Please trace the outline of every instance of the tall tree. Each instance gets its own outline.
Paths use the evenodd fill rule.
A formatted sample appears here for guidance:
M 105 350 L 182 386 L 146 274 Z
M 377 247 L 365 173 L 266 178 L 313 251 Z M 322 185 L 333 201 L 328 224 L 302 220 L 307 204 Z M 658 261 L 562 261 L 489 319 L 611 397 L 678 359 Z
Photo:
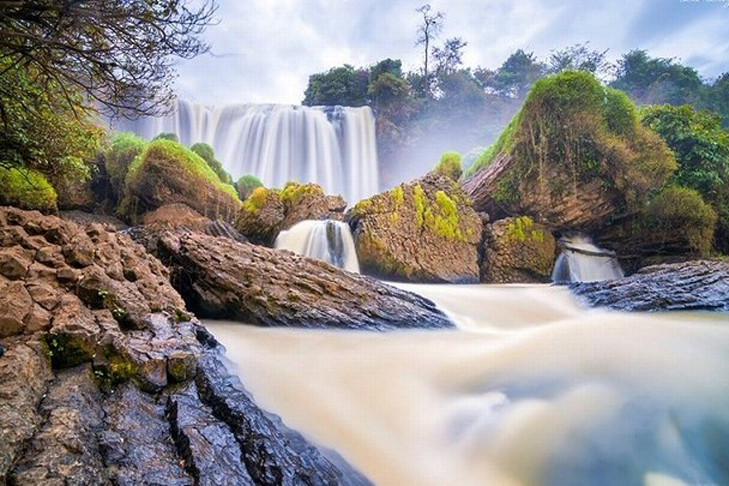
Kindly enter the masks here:
M 207 51 L 208 47 L 199 36 L 212 21 L 216 7 L 213 0 L 0 0 L 0 59 L 10 61 L 0 75 L 5 75 L 18 66 L 35 73 L 35 84 L 50 92 L 60 87 L 70 106 L 77 104 L 71 91 L 79 91 L 86 101 L 85 108 L 100 108 L 109 113 L 131 117 L 159 113 L 167 108 L 173 95 L 171 83 L 174 77 L 174 58 L 189 59 Z
M 463 49 L 467 46 L 467 42 L 463 41 L 461 37 L 456 37 L 445 40 L 443 47 L 434 47 L 432 51 L 432 55 L 435 62 L 435 75 L 438 76 L 442 74 L 450 74 L 462 65 Z
M 590 72 L 599 78 L 603 78 L 607 74 L 611 66 L 610 62 L 606 58 L 608 50 L 600 51 L 589 48 L 589 42 L 581 44 L 577 44 L 561 49 L 552 51 L 548 60 L 548 68 L 550 72 L 555 73 L 561 72 L 567 70 L 574 70 Z
M 433 12 L 430 4 L 426 4 L 415 10 L 422 15 L 422 22 L 418 29 L 418 37 L 415 45 L 422 45 L 424 49 L 423 88 L 426 96 L 430 96 L 430 84 L 431 78 L 429 70 L 429 55 L 431 42 L 439 36 L 442 30 L 444 15 L 441 11 Z

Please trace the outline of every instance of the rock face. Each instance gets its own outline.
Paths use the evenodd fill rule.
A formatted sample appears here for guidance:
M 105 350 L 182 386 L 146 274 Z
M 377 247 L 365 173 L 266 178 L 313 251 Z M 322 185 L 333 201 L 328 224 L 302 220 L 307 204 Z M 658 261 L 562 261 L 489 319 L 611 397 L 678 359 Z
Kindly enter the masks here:
M 452 327 L 450 321 L 429 301 L 414 294 L 391 287 L 373 279 L 340 270 L 326 263 L 286 252 L 191 232 L 179 231 L 163 234 L 159 240 L 158 255 L 172 271 L 172 282 L 185 297 L 190 307 L 200 317 L 232 319 L 263 326 L 299 326 L 316 328 L 387 329 L 407 328 Z
M 303 184 L 288 182 L 283 190 L 269 189 L 262 187 L 256 188 L 244 202 L 236 218 L 235 227 L 241 234 L 255 244 L 261 244 L 267 246 L 272 246 L 279 232 L 287 229 L 304 220 L 322 220 L 327 219 L 342 220 L 347 204 L 341 196 L 327 196 L 318 184 Z
M 0 208 L 0 294 L 1 298 L 0 353 L 0 484 L 29 485 L 99 484 L 234 485 L 271 484 L 357 484 L 348 478 L 363 479 L 343 461 L 330 462 L 318 449 L 270 415 L 262 411 L 234 377 L 223 366 L 215 340 L 186 310 L 183 300 L 170 285 L 166 268 L 127 237 L 94 223 L 83 228 L 58 218 L 10 208 Z M 228 238 L 207 237 L 219 242 Z
M 570 288 L 579 296 L 585 299 L 590 305 L 628 311 L 663 311 L 686 310 L 729 311 L 729 264 L 715 261 L 694 261 L 685 263 L 658 265 L 643 268 L 630 277 L 611 281 L 571 284 Z
M 528 217 L 513 217 L 498 221 L 486 227 L 481 268 L 481 276 L 482 282 L 495 283 L 544 283 L 550 281 L 555 258 L 556 244 L 553 235 L 543 226 L 535 223 Z
M 141 222 L 144 225 L 157 225 L 171 227 L 186 227 L 194 230 L 203 231 L 210 221 L 210 219 L 202 215 L 197 211 L 182 203 L 175 203 L 163 206 L 153 211 L 143 214 Z
M 482 234 L 481 218 L 471 207 L 467 197 L 460 189 L 458 183 L 444 176 L 430 174 L 422 179 L 396 187 L 390 191 L 359 202 L 347 216 L 353 231 L 357 253 L 363 272 L 387 279 L 415 282 L 473 283 L 479 280 L 478 259 L 478 248 Z

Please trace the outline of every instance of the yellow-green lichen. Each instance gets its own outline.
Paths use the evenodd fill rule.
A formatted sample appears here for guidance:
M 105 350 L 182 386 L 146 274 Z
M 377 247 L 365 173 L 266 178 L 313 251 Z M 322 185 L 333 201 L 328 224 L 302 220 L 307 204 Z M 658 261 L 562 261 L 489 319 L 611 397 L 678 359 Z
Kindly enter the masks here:
M 543 230 L 534 227 L 534 221 L 528 216 L 520 216 L 512 219 L 508 224 L 506 230 L 506 236 L 508 240 L 521 242 L 532 241 L 542 243 L 545 236 Z

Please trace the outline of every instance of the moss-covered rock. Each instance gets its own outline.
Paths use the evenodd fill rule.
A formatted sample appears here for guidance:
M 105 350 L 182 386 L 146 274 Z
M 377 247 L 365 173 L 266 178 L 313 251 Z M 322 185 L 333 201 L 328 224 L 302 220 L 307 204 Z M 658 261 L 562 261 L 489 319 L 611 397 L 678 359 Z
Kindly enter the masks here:
M 236 183 L 236 185 L 240 199 L 243 200 L 247 199 L 255 189 L 259 187 L 263 187 L 263 183 L 258 178 L 250 174 L 246 174 L 241 176 Z
M 450 151 L 442 154 L 440 161 L 433 170 L 434 173 L 448 177 L 454 180 L 458 180 L 462 176 L 461 157 L 460 153 L 454 151 Z
M 482 236 L 482 220 L 472 208 L 469 200 L 456 181 L 438 174 L 430 174 L 424 178 L 398 186 L 391 190 L 360 202 L 348 213 L 347 217 L 354 230 L 355 243 L 360 264 L 363 271 L 383 278 L 419 282 L 478 282 L 477 248 Z
M 196 143 L 190 147 L 190 150 L 198 155 L 205 160 L 208 165 L 219 177 L 220 181 L 226 184 L 233 185 L 233 180 L 231 176 L 223 167 L 222 163 L 215 158 L 214 150 L 209 144 L 203 143 Z
M 6 168 L 0 165 L 0 205 L 15 206 L 24 209 L 46 212 L 54 212 L 57 208 L 57 192 L 42 173 L 33 170 L 19 167 Z
M 174 141 L 159 139 L 150 143 L 140 155 L 133 160 L 126 177 L 124 197 L 119 210 L 126 219 L 134 221 L 140 215 L 166 205 L 177 203 L 184 203 L 200 213 L 212 219 L 223 219 L 232 222 L 240 205 L 240 201 L 234 188 L 230 185 L 222 183 L 218 176 L 200 156 Z
M 523 106 L 492 147 L 485 151 L 468 170 L 463 186 L 472 199 L 475 208 L 498 218 L 516 214 L 527 214 L 555 229 L 593 230 L 609 223 L 611 218 L 639 212 L 645 205 L 651 193 L 660 189 L 676 167 L 676 161 L 665 143 L 653 132 L 640 124 L 635 107 L 624 93 L 603 86 L 589 73 L 568 71 L 539 80 L 532 89 Z
M 146 140 L 132 133 L 118 133 L 113 136 L 108 147 L 103 154 L 105 168 L 114 194 L 117 200 L 120 199 L 124 189 L 125 180 L 130 167 L 135 158 L 141 155 L 148 143 Z
M 550 281 L 553 265 L 555 260 L 556 244 L 554 237 L 546 227 L 536 223 L 528 216 L 504 218 L 486 227 L 481 268 L 481 282 L 496 283 L 541 283 Z

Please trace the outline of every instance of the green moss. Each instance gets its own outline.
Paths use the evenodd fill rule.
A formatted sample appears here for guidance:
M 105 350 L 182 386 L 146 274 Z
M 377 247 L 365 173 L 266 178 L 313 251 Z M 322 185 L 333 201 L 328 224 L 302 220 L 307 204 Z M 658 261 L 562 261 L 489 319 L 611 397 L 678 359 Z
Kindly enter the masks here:
M 263 187 L 263 183 L 256 177 L 247 173 L 239 178 L 236 184 L 238 191 L 239 196 L 242 201 L 248 198 L 255 189 L 259 187 Z
M 396 207 L 401 207 L 404 203 L 404 194 L 403 190 L 401 186 L 396 186 L 398 187 L 393 188 L 390 192 L 391 195 Z
M 113 189 L 117 197 L 121 195 L 126 177 L 130 167 L 135 158 L 139 156 L 144 150 L 148 142 L 144 139 L 132 133 L 119 133 L 114 135 L 108 148 L 104 153 L 104 164 Z
M 190 147 L 190 150 L 200 156 L 217 175 L 221 182 L 231 185 L 233 184 L 232 176 L 223 168 L 222 163 L 215 158 L 214 152 L 212 147 L 205 143 L 196 143 Z
M 459 226 L 459 218 L 456 203 L 443 191 L 438 190 L 435 195 L 435 202 L 437 207 L 436 211 L 427 212 L 433 217 L 427 217 L 425 221 L 430 221 L 432 225 L 431 229 L 441 236 L 447 238 L 453 238 L 462 239 L 462 235 Z
M 281 200 L 288 206 L 295 206 L 299 204 L 306 198 L 310 197 L 325 196 L 324 192 L 321 186 L 312 183 L 302 184 L 295 182 L 287 182 L 284 188 L 281 192 Z
M 413 201 L 414 205 L 416 222 L 418 226 L 423 226 L 425 219 L 425 212 L 427 201 L 422 187 L 420 184 L 416 184 L 413 188 Z
M 443 153 L 439 162 L 434 169 L 433 172 L 437 174 L 442 175 L 456 181 L 460 178 L 462 173 L 463 173 L 461 165 L 461 157 L 460 153 L 453 151 Z
M 272 189 L 268 189 L 264 187 L 255 188 L 248 198 L 242 203 L 241 210 L 244 212 L 253 215 L 257 214 L 260 209 L 265 205 L 269 198 L 277 196 L 277 193 Z
M 90 344 L 80 339 L 64 334 L 48 334 L 45 339 L 51 361 L 53 368 L 63 368 L 75 366 L 93 360 L 94 350 Z
M 6 168 L 0 165 L 0 205 L 10 205 L 29 210 L 38 210 L 47 212 L 56 210 L 57 195 L 55 190 L 42 173 L 33 170 L 18 167 Z
M 520 216 L 514 218 L 508 223 L 506 231 L 506 236 L 508 240 L 521 242 L 534 241 L 539 243 L 543 242 L 545 237 L 544 232 L 540 229 L 535 229 L 533 220 L 528 216 Z
M 140 170 L 149 159 L 153 159 L 172 160 L 178 163 L 181 169 L 187 171 L 189 175 L 211 185 L 220 191 L 228 195 L 235 201 L 239 201 L 237 193 L 235 189 L 232 185 L 223 183 L 218 176 L 209 166 L 204 159 L 189 149 L 171 140 L 163 139 L 158 138 L 150 143 L 139 157 L 135 158 L 129 168 L 127 176 L 127 184 L 136 177 Z
M 133 379 L 138 374 L 138 366 L 129 358 L 121 355 L 113 354 L 107 358 L 106 362 L 94 366 L 94 375 L 102 390 L 108 391 L 116 387 Z
M 177 135 L 175 133 L 169 132 L 163 132 L 154 137 L 153 141 L 156 140 L 167 140 L 179 143 L 179 139 Z

